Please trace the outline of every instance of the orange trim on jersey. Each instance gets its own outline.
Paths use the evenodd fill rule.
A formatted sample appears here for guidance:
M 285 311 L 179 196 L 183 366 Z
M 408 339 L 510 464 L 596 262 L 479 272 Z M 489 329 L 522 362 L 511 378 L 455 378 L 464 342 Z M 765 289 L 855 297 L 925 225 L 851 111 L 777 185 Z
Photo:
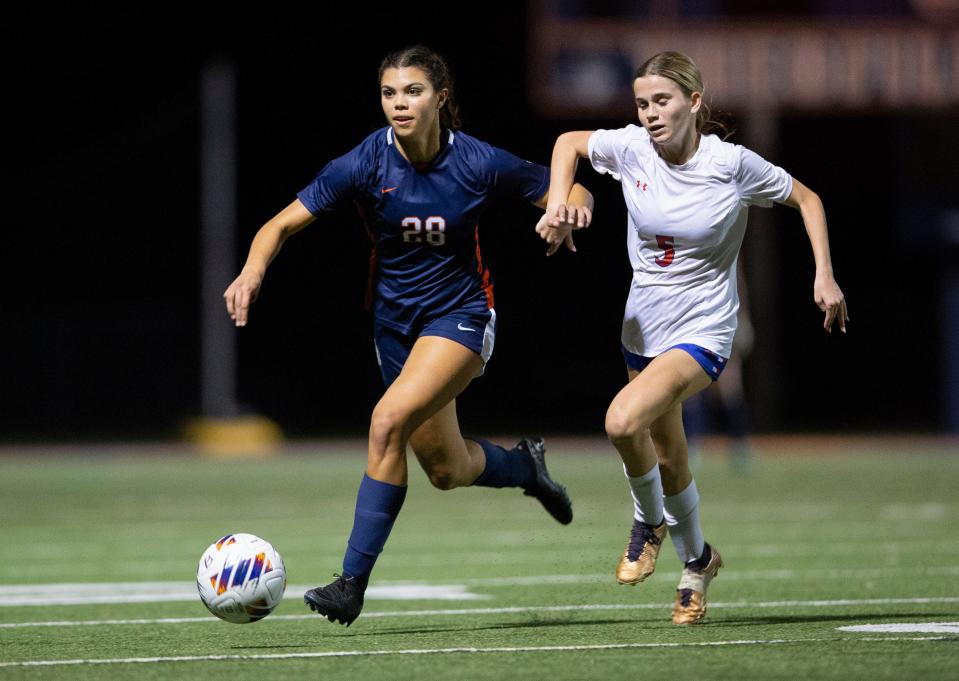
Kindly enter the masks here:
M 494 309 L 494 301 L 493 286 L 488 268 L 484 267 L 482 259 L 479 241 L 478 226 L 476 224 L 474 233 L 476 248 L 477 272 L 482 276 L 482 287 L 485 292 L 489 309 Z

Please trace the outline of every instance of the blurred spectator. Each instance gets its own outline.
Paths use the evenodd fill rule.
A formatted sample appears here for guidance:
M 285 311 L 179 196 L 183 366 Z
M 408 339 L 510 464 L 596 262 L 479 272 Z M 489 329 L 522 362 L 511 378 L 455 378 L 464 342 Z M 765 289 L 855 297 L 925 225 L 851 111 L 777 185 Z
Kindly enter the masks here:
M 747 289 L 740 256 L 737 268 L 737 284 L 740 301 L 738 313 L 738 327 L 733 341 L 732 352 L 721 377 L 705 390 L 685 402 L 683 406 L 683 417 L 686 429 L 691 464 L 695 465 L 700 458 L 703 436 L 707 434 L 720 434 L 724 436 L 730 467 L 741 472 L 747 472 L 751 466 L 753 457 L 748 440 L 750 428 L 750 415 L 743 384 L 743 364 L 752 351 L 755 336 L 749 310 Z

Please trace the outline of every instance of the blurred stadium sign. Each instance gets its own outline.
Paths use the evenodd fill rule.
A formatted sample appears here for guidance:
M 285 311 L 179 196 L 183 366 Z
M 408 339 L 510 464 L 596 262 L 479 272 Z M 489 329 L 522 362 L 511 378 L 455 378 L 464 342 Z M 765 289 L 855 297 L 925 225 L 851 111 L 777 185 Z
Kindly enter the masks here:
M 702 69 L 709 101 L 723 108 L 755 111 L 788 109 L 809 110 L 835 109 L 856 111 L 952 107 L 959 103 L 959 25 L 939 26 L 911 18 L 903 20 L 830 20 L 826 19 L 674 22 L 595 19 L 564 19 L 546 15 L 533 32 L 530 55 L 534 105 L 541 115 L 558 118 L 587 117 L 609 118 L 632 115 L 631 81 L 635 68 L 653 54 L 669 49 L 688 53 Z

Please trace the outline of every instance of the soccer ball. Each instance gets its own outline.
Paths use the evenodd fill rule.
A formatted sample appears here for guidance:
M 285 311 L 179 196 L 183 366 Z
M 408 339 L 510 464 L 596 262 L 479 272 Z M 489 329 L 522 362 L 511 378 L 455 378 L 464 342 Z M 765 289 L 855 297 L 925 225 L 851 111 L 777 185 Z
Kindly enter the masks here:
M 238 533 L 226 535 L 208 547 L 200 559 L 197 572 L 197 586 L 201 600 L 211 613 L 228 622 L 240 624 L 258 621 L 271 613 L 281 602 L 286 586 L 286 573 L 282 557 L 268 542 L 251 534 Z

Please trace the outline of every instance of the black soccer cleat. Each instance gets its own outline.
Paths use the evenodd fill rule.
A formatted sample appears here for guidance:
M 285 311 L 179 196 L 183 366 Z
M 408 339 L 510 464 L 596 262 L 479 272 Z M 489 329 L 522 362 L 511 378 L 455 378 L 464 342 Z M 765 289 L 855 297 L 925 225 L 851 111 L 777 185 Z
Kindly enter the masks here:
M 304 602 L 315 612 L 326 617 L 331 622 L 338 621 L 348 627 L 359 615 L 362 609 L 364 600 L 364 589 L 355 577 L 348 577 L 341 575 L 335 575 L 337 579 L 326 586 L 308 590 L 304 595 Z
M 528 487 L 524 488 L 524 495 L 533 497 L 539 500 L 550 515 L 562 524 L 570 524 L 573 518 L 572 504 L 565 487 L 555 482 L 550 476 L 545 463 L 545 445 L 542 438 L 525 438 L 515 446 L 525 450 L 531 455 L 534 466 L 534 478 Z

